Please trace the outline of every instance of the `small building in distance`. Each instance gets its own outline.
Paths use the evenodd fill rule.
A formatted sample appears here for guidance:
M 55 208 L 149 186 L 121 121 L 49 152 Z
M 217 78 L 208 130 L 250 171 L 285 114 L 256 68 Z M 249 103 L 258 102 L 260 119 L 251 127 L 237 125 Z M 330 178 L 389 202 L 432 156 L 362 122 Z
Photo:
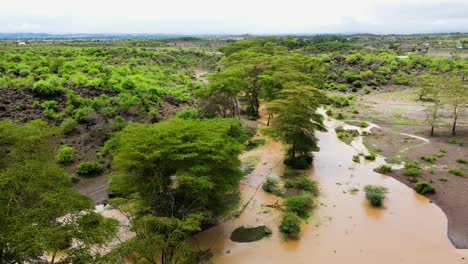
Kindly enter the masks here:
M 20 41 L 18 41 L 18 45 L 26 45 L 26 42 Z

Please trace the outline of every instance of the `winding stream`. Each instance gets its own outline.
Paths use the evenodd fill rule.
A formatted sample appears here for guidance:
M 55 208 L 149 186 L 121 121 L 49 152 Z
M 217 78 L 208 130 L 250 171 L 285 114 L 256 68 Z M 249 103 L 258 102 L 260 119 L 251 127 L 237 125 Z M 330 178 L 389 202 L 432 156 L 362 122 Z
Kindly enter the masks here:
M 375 162 L 368 162 L 361 159 L 361 163 L 354 163 L 351 157 L 365 150 L 361 137 L 357 137 L 350 146 L 340 141 L 334 131 L 336 121 L 324 121 L 329 131 L 317 133 L 321 151 L 315 154 L 314 167 L 306 173 L 319 182 L 321 193 L 316 202 L 317 206 L 307 224 L 302 225 L 300 240 L 285 240 L 279 232 L 277 226 L 281 211 L 264 206 L 268 204 L 273 204 L 281 199 L 256 189 L 266 176 L 279 177 L 282 173 L 282 145 L 269 139 L 266 145 L 245 154 L 245 156 L 257 155 L 262 157 L 255 170 L 241 182 L 242 204 L 252 199 L 240 217 L 220 224 L 198 235 L 196 240 L 199 246 L 212 249 L 214 255 L 212 263 L 376 263 L 383 264 L 406 263 L 410 264 L 425 263 L 468 263 L 468 250 L 456 250 L 447 237 L 447 219 L 441 209 L 427 199 L 393 178 L 373 172 L 374 168 L 385 161 L 379 156 Z M 242 225 L 266 225 L 274 231 L 272 235 L 259 241 L 250 243 L 237 243 L 230 241 L 229 237 L 232 230 Z M 368 184 L 384 185 L 389 191 L 382 210 L 370 207 L 366 200 L 362 188 Z M 349 191 L 357 187 L 360 191 L 354 194 Z

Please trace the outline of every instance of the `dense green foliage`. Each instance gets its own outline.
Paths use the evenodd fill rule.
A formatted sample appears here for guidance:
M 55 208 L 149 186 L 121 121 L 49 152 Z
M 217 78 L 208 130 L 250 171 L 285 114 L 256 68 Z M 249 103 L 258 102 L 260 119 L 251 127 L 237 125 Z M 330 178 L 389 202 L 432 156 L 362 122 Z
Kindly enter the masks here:
M 202 222 L 206 219 L 223 213 L 230 207 L 225 198 L 227 194 L 236 192 L 240 178 L 243 174 L 240 168 L 240 161 L 238 157 L 242 150 L 245 137 L 239 122 L 233 119 L 210 119 L 206 120 L 174 118 L 154 125 L 134 124 L 127 127 L 117 135 L 116 147 L 113 153 L 113 164 L 116 174 L 111 178 L 110 188 L 119 198 L 113 200 L 114 205 L 124 208 L 132 208 L 128 210 L 136 220 L 132 228 L 137 232 L 137 237 L 125 242 L 114 253 L 122 257 L 133 257 L 130 252 L 136 252 L 149 262 L 174 263 L 184 259 L 190 260 L 193 253 L 188 243 L 192 233 L 200 230 Z
M 77 166 L 76 171 L 76 173 L 81 176 L 94 176 L 100 173 L 103 169 L 101 165 L 99 163 L 95 162 L 82 162 Z
M 54 256 L 60 250 L 70 247 L 72 240 L 78 242 L 74 247 L 69 249 L 69 253 L 63 261 L 91 258 L 91 247 L 109 241 L 114 235 L 116 231 L 116 221 L 104 218 L 93 211 L 93 203 L 89 198 L 71 189 L 72 185 L 71 180 L 55 163 L 49 137 L 56 132 L 47 127 L 46 122 L 36 121 L 20 125 L 7 121 L 0 121 L 0 252 L 0 263 L 11 263 L 38 262 L 43 261 L 44 253 L 51 252 Z
M 285 234 L 295 236 L 299 235 L 301 228 L 300 229 L 301 221 L 300 217 L 296 214 L 292 212 L 285 212 L 282 216 L 281 223 L 280 221 L 279 228 L 280 232 L 281 232 Z

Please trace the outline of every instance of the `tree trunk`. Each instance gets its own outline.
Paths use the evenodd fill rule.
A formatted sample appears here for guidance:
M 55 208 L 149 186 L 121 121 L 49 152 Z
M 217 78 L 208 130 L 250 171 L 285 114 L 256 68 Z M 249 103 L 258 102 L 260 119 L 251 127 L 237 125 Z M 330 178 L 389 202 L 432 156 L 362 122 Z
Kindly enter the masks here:
M 434 125 L 431 125 L 431 129 L 430 136 L 433 136 L 434 134 Z
M 267 126 L 269 126 L 270 122 L 270 118 L 272 117 L 272 114 L 268 114 Z
M 456 115 L 454 118 L 452 129 L 452 135 L 456 135 L 456 128 L 457 120 L 458 116 Z

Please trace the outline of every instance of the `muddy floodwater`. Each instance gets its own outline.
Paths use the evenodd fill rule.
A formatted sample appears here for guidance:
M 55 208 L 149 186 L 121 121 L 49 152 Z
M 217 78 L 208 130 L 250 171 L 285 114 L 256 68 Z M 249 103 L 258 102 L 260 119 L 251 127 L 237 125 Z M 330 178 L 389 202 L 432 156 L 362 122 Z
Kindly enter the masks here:
M 364 161 L 361 156 L 361 163 L 353 163 L 352 156 L 364 151 L 360 137 L 356 138 L 350 146 L 338 140 L 334 131 L 337 121 L 326 121 L 329 132 L 317 134 L 321 151 L 316 153 L 313 168 L 306 172 L 308 176 L 318 181 L 321 193 L 316 202 L 312 217 L 302 227 L 300 240 L 287 240 L 279 233 L 277 225 L 282 211 L 264 206 L 282 202 L 280 198 L 262 191 L 260 185 L 266 176 L 280 177 L 284 168 L 282 161 L 282 145 L 269 139 L 266 145 L 245 154 L 245 156 L 260 156 L 261 158 L 255 170 L 241 182 L 242 204 L 250 202 L 239 218 L 228 220 L 198 235 L 196 241 L 200 247 L 211 248 L 214 255 L 211 263 L 376 263 L 383 264 L 406 263 L 410 264 L 425 263 L 443 264 L 456 263 L 468 263 L 468 250 L 456 250 L 447 237 L 447 219 L 441 209 L 427 199 L 393 178 L 376 173 L 372 170 L 384 161 L 380 156 L 373 162 Z M 229 238 L 232 231 L 241 225 L 250 226 L 265 225 L 272 229 L 273 234 L 259 241 L 248 243 L 233 243 Z M 365 198 L 363 187 L 368 184 L 382 185 L 389 189 L 383 208 L 371 208 Z M 358 192 L 351 192 L 355 187 Z

